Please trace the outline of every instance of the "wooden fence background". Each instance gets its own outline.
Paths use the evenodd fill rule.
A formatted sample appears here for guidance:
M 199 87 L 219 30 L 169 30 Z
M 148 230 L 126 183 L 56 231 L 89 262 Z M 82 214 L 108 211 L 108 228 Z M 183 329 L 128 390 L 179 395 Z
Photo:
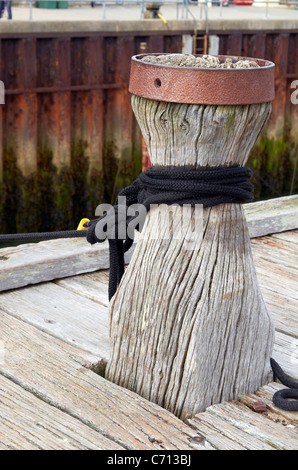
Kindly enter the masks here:
M 1 35 L 0 42 L 1 79 L 5 86 L 5 104 L 0 106 L 0 231 L 4 233 L 75 228 L 81 217 L 93 218 L 96 204 L 112 201 L 120 188 L 130 183 L 142 170 L 142 145 L 140 132 L 132 114 L 128 89 L 131 56 L 140 52 L 142 44 L 146 43 L 147 52 L 181 52 L 184 31 L 173 33 L 144 32 L 116 33 L 96 32 L 90 33 L 40 33 Z M 297 154 L 297 123 L 298 105 L 291 103 L 291 83 L 298 78 L 298 39 L 295 31 L 209 31 L 219 37 L 219 54 L 235 54 L 272 60 L 276 65 L 276 96 L 270 121 L 249 161 L 255 172 L 256 199 L 285 195 L 296 192 L 295 169 Z

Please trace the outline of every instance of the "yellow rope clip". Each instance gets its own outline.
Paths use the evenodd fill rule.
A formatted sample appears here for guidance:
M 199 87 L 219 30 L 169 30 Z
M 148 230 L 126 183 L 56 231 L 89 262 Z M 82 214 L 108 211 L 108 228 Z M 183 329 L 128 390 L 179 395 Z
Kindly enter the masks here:
M 163 17 L 161 13 L 160 14 L 159 12 L 157 16 L 166 24 L 167 24 L 167 20 Z
M 83 220 L 82 218 L 77 228 L 78 232 L 80 230 L 86 230 L 86 226 L 85 228 L 84 225 L 85 223 L 91 221 L 87 218 L 83 218 Z

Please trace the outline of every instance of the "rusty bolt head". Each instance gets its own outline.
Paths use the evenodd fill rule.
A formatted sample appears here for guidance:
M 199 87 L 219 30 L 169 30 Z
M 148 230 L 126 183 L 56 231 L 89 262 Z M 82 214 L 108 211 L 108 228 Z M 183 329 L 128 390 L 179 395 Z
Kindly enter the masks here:
M 255 401 L 252 406 L 253 406 L 254 411 L 258 412 L 262 412 L 266 411 L 267 407 L 265 403 L 261 401 Z

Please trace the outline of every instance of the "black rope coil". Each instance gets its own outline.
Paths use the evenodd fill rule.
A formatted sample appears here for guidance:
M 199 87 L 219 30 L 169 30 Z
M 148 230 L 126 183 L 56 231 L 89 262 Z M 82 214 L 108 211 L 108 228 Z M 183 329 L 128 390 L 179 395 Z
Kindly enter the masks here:
M 117 215 L 119 211 L 120 196 L 126 196 L 126 208 L 136 203 L 142 203 L 148 211 L 151 204 L 190 204 L 193 208 L 194 204 L 201 204 L 205 207 L 210 207 L 225 203 L 243 203 L 253 200 L 253 185 L 248 181 L 252 174 L 251 170 L 246 167 L 233 166 L 229 167 L 209 168 L 172 167 L 174 168 L 152 167 L 143 172 L 130 186 L 123 189 L 119 194 L 111 214 L 107 213 L 98 219 L 91 221 L 88 228 L 87 239 L 91 244 L 104 241 L 105 237 L 99 239 L 96 235 L 96 226 L 98 222 L 106 222 L 107 226 L 111 221 L 111 216 L 116 224 L 113 231 L 115 238 L 109 239 L 110 261 L 109 299 L 113 298 L 124 272 L 124 254 L 132 245 L 133 239 L 126 236 L 122 239 L 119 235 L 120 230 L 117 224 Z M 289 378 L 275 361 L 271 358 L 271 366 L 275 376 L 285 385 L 291 388 L 276 392 L 273 397 L 274 404 L 281 409 L 293 411 L 298 411 L 298 400 L 288 402 L 287 398 L 298 398 L 298 383 Z M 126 217 L 126 223 L 130 223 L 131 217 Z

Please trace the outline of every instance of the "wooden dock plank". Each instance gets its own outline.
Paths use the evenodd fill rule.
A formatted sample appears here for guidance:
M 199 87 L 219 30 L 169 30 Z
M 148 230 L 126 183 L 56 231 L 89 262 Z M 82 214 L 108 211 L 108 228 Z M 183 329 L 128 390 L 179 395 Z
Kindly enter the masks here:
M 272 447 L 247 433 L 241 429 L 239 429 L 231 422 L 224 422 L 222 418 L 211 413 L 213 412 L 207 411 L 196 415 L 192 420 L 188 421 L 204 438 L 208 437 L 208 441 L 218 450 L 272 450 Z
M 155 449 L 163 450 L 168 449 L 207 449 L 206 445 L 199 444 L 192 439 L 196 434 L 192 429 L 169 412 L 131 392 L 107 381 L 82 365 L 85 361 L 77 354 L 78 350 L 28 324 L 0 311 L 1 333 L 1 339 L 5 352 L 5 356 L 0 366 L 0 374 L 48 404 L 57 408 L 99 433 L 106 438 L 123 447 L 136 450 Z
M 284 266 L 285 258 L 286 258 L 285 254 L 280 254 L 280 262 L 278 265 L 276 262 L 259 257 L 255 255 L 255 262 L 256 270 L 258 277 L 260 285 L 268 290 L 279 293 L 281 292 L 280 280 L 281 278 L 284 280 L 284 284 L 282 292 L 284 296 L 290 299 L 298 300 L 297 283 L 298 276 L 298 272 L 297 268 L 293 267 L 288 267 Z M 293 257 L 293 261 L 295 264 L 295 257 Z M 297 261 L 298 263 L 298 256 Z
M 269 289 L 262 287 L 261 290 L 269 312 L 271 316 L 277 331 L 283 332 L 292 336 L 298 338 L 297 305 L 298 301 L 288 298 L 284 295 L 274 292 Z M 283 282 L 283 278 L 281 276 L 281 283 Z
M 81 422 L 58 409 L 49 405 L 21 387 L 17 385 L 10 380 L 0 375 L 0 450 L 102 450 L 106 449 L 115 450 L 124 450 L 123 446 L 120 445 L 85 425 Z
M 295 440 L 297 440 L 296 444 L 298 449 L 298 416 L 297 412 L 286 411 L 276 407 L 272 401 L 272 397 L 275 392 L 281 389 L 285 389 L 286 387 L 278 382 L 272 382 L 262 387 L 254 394 L 247 395 L 243 395 L 239 397 L 239 401 L 244 404 L 251 409 L 254 410 L 255 406 L 255 403 L 260 401 L 266 405 L 266 411 L 260 413 L 259 415 L 264 417 L 269 420 L 273 421 L 275 423 L 282 423 L 283 428 L 290 429 L 294 429 L 294 435 L 291 430 L 291 436 L 294 436 Z
M 265 236 L 267 237 L 262 237 L 251 239 L 251 243 L 252 247 L 253 255 L 256 260 L 262 259 L 273 264 L 277 264 L 285 267 L 291 269 L 297 270 L 298 253 L 297 252 L 297 240 L 296 243 L 296 248 L 294 243 L 287 240 L 275 238 L 271 236 Z M 297 235 L 298 231 L 294 230 L 292 233 L 292 237 L 297 239 Z
M 298 449 L 297 413 L 291 413 L 275 408 L 272 402 L 273 393 L 284 386 L 275 383 L 266 385 L 252 395 L 239 397 L 239 401 L 215 405 L 197 416 L 188 423 L 183 423 L 165 410 L 128 391 L 108 382 L 86 367 L 98 361 L 102 365 L 108 358 L 109 349 L 108 332 L 108 271 L 103 270 L 59 279 L 0 293 L 0 344 L 4 345 L 5 357 L 3 362 L 0 357 L 0 427 L 6 437 L 0 439 L 0 448 L 36 448 L 48 445 L 54 448 L 90 448 L 94 445 L 98 448 L 153 449 L 233 449 Z M 297 260 L 298 229 L 252 240 L 252 249 L 260 285 L 269 312 L 276 326 L 275 346 L 273 356 L 289 375 L 298 379 Z M 260 399 L 267 405 L 266 413 L 258 414 L 252 409 L 254 401 Z M 202 444 L 193 439 L 197 435 L 206 437 Z M 36 422 L 41 423 L 41 431 L 38 435 Z M 85 436 L 85 440 L 80 440 L 80 435 Z M 68 419 L 59 421 L 64 415 Z
M 278 233 L 298 228 L 297 226 L 298 222 L 298 195 L 291 196 L 287 196 L 279 198 L 255 202 L 243 205 L 248 225 L 251 238 L 258 237 L 274 233 Z
M 262 237 L 251 240 L 253 256 L 260 287 L 269 312 L 275 325 L 276 331 L 284 333 L 298 339 L 298 319 L 297 315 L 298 307 L 298 292 L 297 288 L 298 282 L 298 231 L 294 230 L 267 237 Z
M 15 317 L 25 321 L 50 334 L 65 341 L 65 342 L 76 345 L 88 353 L 88 358 L 92 354 L 95 358 L 99 358 L 107 360 L 109 352 L 108 325 L 108 321 L 107 308 L 102 305 L 55 284 L 49 281 L 49 283 L 41 284 L 9 291 L 0 294 L 0 308 L 4 311 Z

